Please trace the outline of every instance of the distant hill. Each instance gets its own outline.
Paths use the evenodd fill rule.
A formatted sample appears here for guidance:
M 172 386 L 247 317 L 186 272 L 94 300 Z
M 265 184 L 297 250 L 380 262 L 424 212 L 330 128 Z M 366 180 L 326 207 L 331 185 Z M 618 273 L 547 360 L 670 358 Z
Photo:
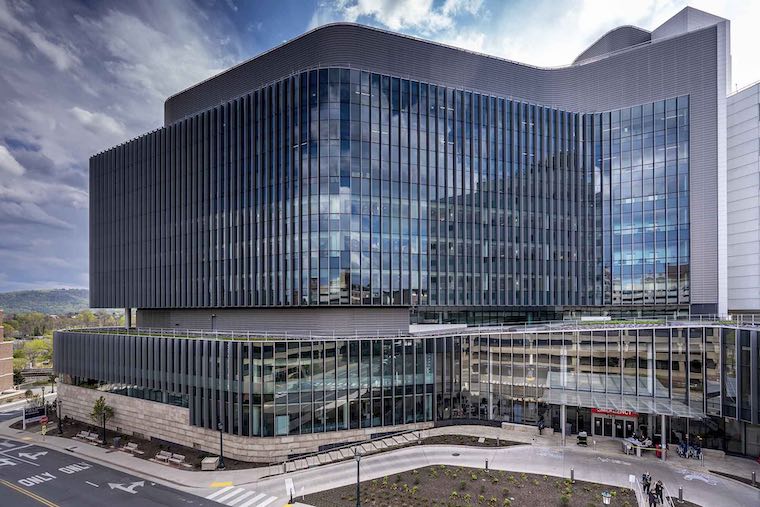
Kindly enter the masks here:
M 0 307 L 8 317 L 14 313 L 39 312 L 50 315 L 62 315 L 81 311 L 89 308 L 89 291 L 85 289 L 51 289 L 49 290 L 35 290 L 0 293 Z

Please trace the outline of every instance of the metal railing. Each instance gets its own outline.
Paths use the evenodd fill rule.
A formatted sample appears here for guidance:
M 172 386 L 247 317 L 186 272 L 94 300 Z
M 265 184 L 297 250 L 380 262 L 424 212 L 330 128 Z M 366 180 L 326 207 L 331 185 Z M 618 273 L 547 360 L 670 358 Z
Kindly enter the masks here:
M 64 328 L 61 332 L 83 332 L 95 334 L 110 334 L 198 339 L 253 341 L 334 339 L 361 339 L 426 337 L 426 338 L 470 335 L 474 334 L 481 335 L 545 331 L 588 331 L 632 327 L 685 327 L 712 324 L 727 326 L 753 326 L 760 325 L 760 315 L 735 315 L 731 318 L 712 315 L 699 315 L 688 317 L 675 317 L 671 316 L 640 318 L 618 318 L 608 321 L 583 321 L 579 319 L 569 319 L 558 321 L 546 321 L 506 324 L 479 325 L 426 331 L 422 330 L 411 332 L 399 329 L 395 333 L 379 329 L 373 334 L 361 333 L 345 334 L 336 331 L 330 334 L 294 332 L 273 330 L 254 330 L 246 331 L 167 328 L 83 327 Z
M 383 440 L 405 434 L 418 433 L 418 441 L 420 441 L 422 429 L 412 429 L 410 430 L 403 430 L 395 432 L 385 433 L 381 436 L 376 437 L 341 445 L 337 445 L 328 449 L 315 451 L 308 453 L 300 454 L 288 458 L 276 464 L 272 464 L 268 465 L 268 473 L 265 477 L 277 475 L 287 472 L 287 464 L 300 460 L 304 460 L 311 457 L 315 457 L 333 452 L 339 452 L 344 449 L 349 449 L 362 446 L 366 444 Z M 276 467 L 274 472 L 272 472 L 272 467 Z M 408 445 L 412 445 L 410 442 Z

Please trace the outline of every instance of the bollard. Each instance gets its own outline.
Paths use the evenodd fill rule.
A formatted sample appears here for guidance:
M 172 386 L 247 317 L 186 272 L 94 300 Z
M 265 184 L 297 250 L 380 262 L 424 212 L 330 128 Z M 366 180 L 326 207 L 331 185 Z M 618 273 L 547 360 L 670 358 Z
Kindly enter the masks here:
M 679 485 L 678 498 L 679 503 L 683 503 L 683 487 Z
M 485 462 L 485 469 L 487 472 L 489 468 L 488 465 L 488 459 L 486 459 Z
M 570 477 L 571 483 L 575 483 L 574 476 L 574 468 L 571 468 L 570 471 Z
M 756 487 L 757 484 L 756 479 L 756 472 L 753 471 L 752 474 L 752 486 L 755 487 Z

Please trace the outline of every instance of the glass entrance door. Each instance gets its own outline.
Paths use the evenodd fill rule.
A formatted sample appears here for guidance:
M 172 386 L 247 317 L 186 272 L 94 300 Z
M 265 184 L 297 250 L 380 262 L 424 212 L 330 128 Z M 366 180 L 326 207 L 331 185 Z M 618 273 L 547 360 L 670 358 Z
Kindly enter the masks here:
M 594 429 L 593 433 L 595 436 L 599 436 L 603 435 L 603 429 L 602 431 L 603 422 L 603 418 L 601 417 L 595 417 L 593 418 L 594 422 Z
M 630 420 L 626 420 L 625 423 L 625 433 L 624 437 L 627 438 L 633 436 L 634 432 L 635 425 L 634 421 Z
M 624 427 L 623 420 L 615 418 L 614 422 L 615 436 L 617 438 L 623 438 L 624 436 Z
M 604 419 L 603 428 L 604 432 L 604 436 L 612 436 L 612 429 L 613 423 L 612 418 L 606 417 Z

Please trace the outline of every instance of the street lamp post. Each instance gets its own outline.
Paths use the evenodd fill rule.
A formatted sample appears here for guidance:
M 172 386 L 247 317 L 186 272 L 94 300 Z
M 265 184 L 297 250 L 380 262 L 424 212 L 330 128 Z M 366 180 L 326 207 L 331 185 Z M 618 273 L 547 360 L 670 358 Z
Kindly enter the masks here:
M 225 468 L 223 453 L 223 431 L 224 427 L 222 422 L 218 422 L 218 427 L 220 438 L 220 458 L 218 466 L 218 469 L 222 470 L 226 469 Z
M 358 449 L 358 447 L 354 447 L 354 455 L 357 465 L 357 471 L 356 494 L 356 507 L 361 507 L 360 496 L 360 466 L 361 454 Z

